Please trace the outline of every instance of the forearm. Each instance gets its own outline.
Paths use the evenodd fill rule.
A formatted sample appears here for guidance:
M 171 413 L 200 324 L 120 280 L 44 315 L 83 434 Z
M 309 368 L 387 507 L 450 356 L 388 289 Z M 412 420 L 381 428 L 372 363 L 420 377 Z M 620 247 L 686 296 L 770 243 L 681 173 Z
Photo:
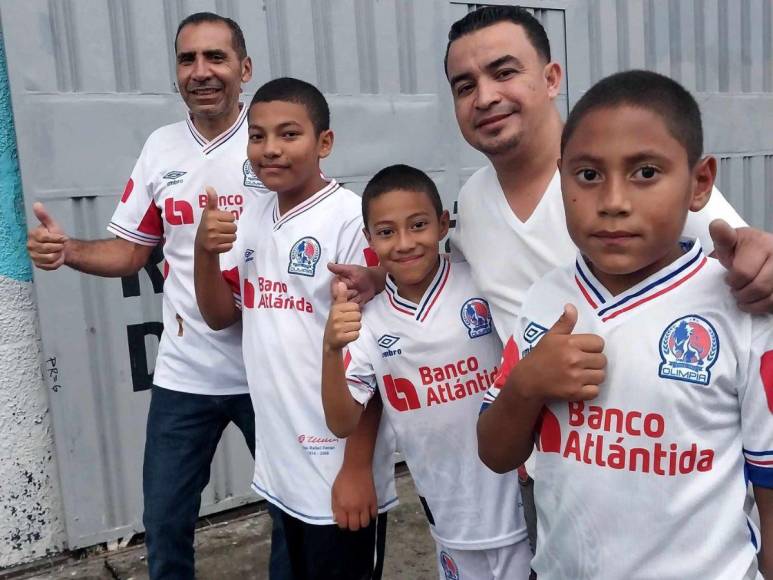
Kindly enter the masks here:
M 379 266 L 376 266 L 367 268 L 367 272 L 372 282 L 374 289 L 375 294 L 379 294 L 383 291 L 385 287 L 386 277 L 386 271 L 383 267 Z
M 234 303 L 233 294 L 230 287 L 223 277 L 220 268 L 219 255 L 201 250 L 197 246 L 194 253 L 194 285 L 198 307 L 206 323 L 214 330 L 219 330 L 229 327 L 241 318 L 241 313 Z
M 363 411 L 356 427 L 347 439 L 343 463 L 344 467 L 372 469 L 373 457 L 383 408 L 380 397 L 376 393 Z
M 758 557 L 759 568 L 764 578 L 773 579 L 773 489 L 765 488 L 755 485 L 754 490 L 755 499 L 760 517 L 760 530 L 762 538 L 760 550 Z
M 342 354 L 341 350 L 329 348 L 326 345 L 323 349 L 322 366 L 322 402 L 328 427 L 337 437 L 348 437 L 355 432 L 363 412 L 363 406 L 354 399 L 349 391 L 346 380 Z
M 543 399 L 536 397 L 524 397 L 515 387 L 512 375 L 497 399 L 479 417 L 477 426 L 479 455 L 484 464 L 497 473 L 505 473 L 517 468 L 527 460 L 533 449 L 533 437 L 534 429 L 544 404 Z
M 129 276 L 135 274 L 144 266 L 153 250 L 153 246 L 145 246 L 120 238 L 88 241 L 73 239 L 68 239 L 65 243 L 65 264 L 74 269 L 86 273 L 106 277 L 116 277 Z

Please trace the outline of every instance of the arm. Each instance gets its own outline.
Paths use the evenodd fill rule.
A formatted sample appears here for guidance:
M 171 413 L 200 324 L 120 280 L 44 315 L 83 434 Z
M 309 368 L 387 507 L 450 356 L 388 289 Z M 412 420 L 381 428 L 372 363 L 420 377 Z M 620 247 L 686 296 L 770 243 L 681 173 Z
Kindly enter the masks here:
M 342 349 L 359 336 L 361 313 L 358 305 L 346 300 L 347 289 L 342 282 L 337 282 L 333 288 L 335 302 L 331 307 L 323 339 L 322 372 L 322 401 L 328 428 L 339 437 L 347 437 L 353 433 L 359 422 L 364 408 L 350 393 L 346 380 Z
M 55 270 L 63 264 L 81 272 L 106 277 L 121 277 L 135 274 L 146 264 L 154 246 L 138 244 L 121 238 L 87 241 L 69 238 L 54 219 L 48 214 L 43 204 L 38 202 L 33 205 L 33 210 L 40 223 L 37 227 L 29 232 L 27 247 L 31 259 L 38 268 L 46 270 Z
M 219 330 L 232 325 L 241 318 L 241 313 L 235 304 L 231 288 L 221 274 L 219 255 L 231 249 L 236 238 L 236 227 L 234 215 L 217 210 L 217 196 L 212 188 L 207 188 L 208 202 L 197 231 L 194 252 L 194 282 L 197 304 L 206 323 L 214 330 Z
M 371 519 L 376 519 L 378 512 L 378 504 L 373 477 L 373 458 L 382 410 L 381 398 L 376 395 L 371 400 L 363 413 L 358 425 L 347 439 L 342 466 L 332 487 L 332 507 L 336 523 L 342 528 L 354 531 L 369 524 Z
M 762 539 L 758 558 L 759 568 L 764 578 L 773 578 L 773 489 L 762 487 L 754 484 L 753 488 L 758 510 L 760 517 L 760 530 Z
M 504 473 L 520 466 L 530 456 L 533 446 L 533 432 L 543 406 L 551 400 L 585 400 L 595 398 L 605 377 L 606 359 L 603 354 L 603 341 L 599 336 L 588 334 L 572 334 L 577 318 L 577 310 L 567 304 L 563 314 L 526 357 L 519 361 L 517 347 L 514 342 L 508 342 L 502 367 L 502 376 L 506 375 L 508 367 L 513 369 L 501 392 L 490 406 L 481 413 L 478 422 L 478 445 L 480 459 L 495 472 Z

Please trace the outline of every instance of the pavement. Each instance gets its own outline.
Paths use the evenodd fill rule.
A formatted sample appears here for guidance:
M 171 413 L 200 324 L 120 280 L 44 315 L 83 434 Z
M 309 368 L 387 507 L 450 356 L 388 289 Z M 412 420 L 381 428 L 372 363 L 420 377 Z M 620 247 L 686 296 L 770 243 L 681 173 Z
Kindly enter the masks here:
M 227 520 L 214 523 L 204 519 L 196 534 L 196 575 L 198 580 L 267 579 L 271 524 L 264 505 L 259 504 L 229 512 Z M 396 482 L 400 505 L 389 512 L 384 580 L 437 580 L 438 573 L 435 563 L 435 545 L 429 533 L 427 522 L 409 474 L 401 469 Z M 117 550 L 92 549 L 84 553 L 57 556 L 25 567 L 0 571 L 0 580 L 146 580 L 148 576 L 144 544 Z

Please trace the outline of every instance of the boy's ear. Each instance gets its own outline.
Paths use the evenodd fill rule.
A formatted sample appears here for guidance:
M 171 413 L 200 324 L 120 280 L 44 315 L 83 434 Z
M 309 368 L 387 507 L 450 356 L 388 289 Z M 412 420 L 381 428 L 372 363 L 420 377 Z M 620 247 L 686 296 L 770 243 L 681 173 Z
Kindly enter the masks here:
M 362 230 L 365 237 L 369 244 L 371 244 L 371 235 L 366 225 Z
M 440 239 L 442 240 L 448 234 L 450 221 L 450 215 L 448 210 L 443 210 L 443 211 L 439 219 L 440 227 Z
M 332 150 L 334 139 L 334 134 L 332 130 L 329 129 L 321 132 L 318 139 L 319 149 L 319 155 L 320 159 L 326 158 L 330 154 Z
M 715 181 L 717 170 L 716 158 L 712 156 L 706 156 L 697 162 L 692 171 L 692 198 L 689 207 L 690 211 L 698 212 L 708 203 Z

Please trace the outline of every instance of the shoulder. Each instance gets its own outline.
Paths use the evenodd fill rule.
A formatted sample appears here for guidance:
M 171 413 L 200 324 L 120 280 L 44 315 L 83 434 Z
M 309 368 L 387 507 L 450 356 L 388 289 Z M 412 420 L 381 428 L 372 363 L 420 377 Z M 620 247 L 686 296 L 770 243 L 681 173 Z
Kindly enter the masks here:
M 178 148 L 189 130 L 185 121 L 181 121 L 176 123 L 165 125 L 156 129 L 148 136 L 143 147 L 143 155 L 154 155 Z
M 346 225 L 355 220 L 359 225 L 362 221 L 362 204 L 361 197 L 352 191 L 340 185 L 329 198 L 331 202 L 328 206 L 328 211 L 334 211 L 338 218 L 339 222 Z
M 499 185 L 496 177 L 496 173 L 491 163 L 487 164 L 474 172 L 463 185 L 459 193 L 459 198 L 460 204 L 472 196 L 479 196 L 483 192 Z
M 532 285 L 525 295 L 522 307 L 522 313 L 555 312 L 557 308 L 561 311 L 568 300 L 575 299 L 576 295 L 573 288 L 575 265 L 573 264 L 555 268 L 550 271 Z

